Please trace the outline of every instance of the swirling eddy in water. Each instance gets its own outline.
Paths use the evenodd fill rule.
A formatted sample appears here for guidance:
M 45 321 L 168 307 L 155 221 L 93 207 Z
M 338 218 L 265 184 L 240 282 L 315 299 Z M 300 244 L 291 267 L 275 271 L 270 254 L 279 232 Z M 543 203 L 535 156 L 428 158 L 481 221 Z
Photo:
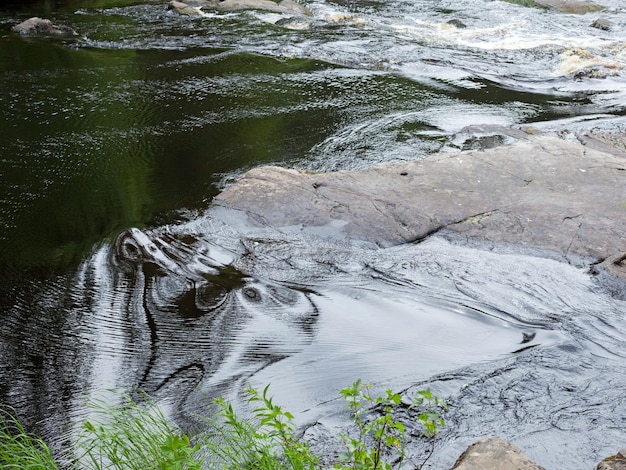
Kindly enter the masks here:
M 196 389 L 213 396 L 222 394 L 263 368 L 297 351 L 312 340 L 317 317 L 317 310 L 308 292 L 251 277 L 232 266 L 238 255 L 210 243 L 190 236 L 176 236 L 167 232 L 149 236 L 136 228 L 120 234 L 116 242 L 112 260 L 118 283 L 126 283 L 127 298 L 120 306 L 133 324 L 136 339 L 144 351 L 136 365 L 136 386 L 153 395 L 171 395 L 168 390 L 173 391 L 177 400 L 183 400 Z

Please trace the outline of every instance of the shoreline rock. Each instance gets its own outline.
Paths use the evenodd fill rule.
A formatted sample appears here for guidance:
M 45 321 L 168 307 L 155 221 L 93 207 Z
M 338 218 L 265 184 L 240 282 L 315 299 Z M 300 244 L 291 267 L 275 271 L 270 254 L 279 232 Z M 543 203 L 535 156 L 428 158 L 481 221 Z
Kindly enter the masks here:
M 617 454 L 608 457 L 604 459 L 596 466 L 595 470 L 626 470 L 626 449 L 622 449 Z
M 478 441 L 470 445 L 457 460 L 450 470 L 545 470 L 544 467 L 539 466 L 527 457 L 516 447 L 511 444 L 496 438 L 486 438 Z
M 509 443 L 497 438 L 485 438 L 471 444 L 459 457 L 450 470 L 547 470 L 539 465 L 523 454 L 521 450 Z M 594 470 L 626 470 L 626 449 L 622 449 L 617 454 L 605 458 L 596 466 Z

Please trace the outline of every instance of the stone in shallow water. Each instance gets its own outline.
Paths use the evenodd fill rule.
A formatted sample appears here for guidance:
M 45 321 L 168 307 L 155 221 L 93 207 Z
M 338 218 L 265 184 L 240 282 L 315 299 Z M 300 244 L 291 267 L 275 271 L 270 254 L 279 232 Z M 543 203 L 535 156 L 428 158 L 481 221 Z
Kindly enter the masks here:
M 179 13 L 184 15 L 205 17 L 208 15 L 202 11 L 200 6 L 191 6 L 183 2 L 175 0 L 171 0 L 168 4 L 168 10 L 173 10 Z
M 613 28 L 614 24 L 613 22 L 607 19 L 601 18 L 597 19 L 591 23 L 591 27 L 607 31 L 609 31 Z
M 311 11 L 294 0 L 282 0 L 278 1 L 268 0 L 189 0 L 185 3 L 175 0 L 170 0 L 168 8 L 176 10 L 184 14 L 197 15 L 199 11 L 201 16 L 206 15 L 199 9 L 204 8 L 212 10 L 225 11 L 248 10 L 257 10 L 296 15 L 311 16 Z
M 468 448 L 459 458 L 454 465 L 451 470 L 545 470 L 535 463 L 527 457 L 516 447 L 504 441 L 494 438 L 487 438 L 476 442 L 468 447 Z
M 12 30 L 17 33 L 23 36 L 73 36 L 77 35 L 76 31 L 70 27 L 62 25 L 56 25 L 50 20 L 37 17 L 32 17 L 17 25 L 13 26 Z
M 540 7 L 561 12 L 579 14 L 590 12 L 598 11 L 603 9 L 603 7 L 592 2 L 584 0 L 504 0 L 510 3 L 519 4 L 525 6 L 536 7 Z
M 598 11 L 602 9 L 602 7 L 592 2 L 580 0 L 534 0 L 537 4 L 543 7 L 567 13 L 577 13 L 577 14 L 589 12 Z

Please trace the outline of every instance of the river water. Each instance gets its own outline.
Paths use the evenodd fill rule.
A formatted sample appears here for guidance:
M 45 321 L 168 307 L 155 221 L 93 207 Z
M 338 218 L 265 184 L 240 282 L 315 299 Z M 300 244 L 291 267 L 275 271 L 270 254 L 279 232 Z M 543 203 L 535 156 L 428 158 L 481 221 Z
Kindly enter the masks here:
M 625 306 L 576 260 L 489 244 L 468 245 L 443 232 L 419 243 L 381 249 L 357 241 L 332 239 L 323 229 L 251 227 L 240 214 L 212 204 L 212 197 L 255 165 L 274 164 L 316 171 L 356 169 L 390 162 L 423 158 L 434 152 L 491 145 L 499 138 L 465 130 L 468 125 L 530 126 L 571 138 L 575 130 L 623 131 L 626 96 L 626 9 L 619 0 L 601 0 L 604 12 L 571 16 L 497 1 L 310 1 L 311 18 L 261 12 L 208 13 L 205 17 L 184 17 L 159 2 L 85 1 L 36 3 L 0 10 L 0 301 L 0 401 L 14 406 L 28 427 L 62 448 L 62 434 L 85 418 L 85 398 L 109 389 L 142 389 L 153 395 L 181 425 L 190 429 L 209 398 L 223 394 L 241 407 L 242 389 L 270 384 L 272 394 L 305 426 L 318 421 L 332 430 L 341 405 L 336 392 L 359 378 L 380 390 L 429 386 L 451 404 L 431 468 L 448 468 L 469 443 L 485 435 L 506 438 L 548 469 L 590 468 L 626 443 Z M 42 16 L 73 27 L 79 34 L 71 39 L 24 39 L 10 32 L 11 26 L 31 16 Z M 597 17 L 614 22 L 609 32 L 589 26 Z

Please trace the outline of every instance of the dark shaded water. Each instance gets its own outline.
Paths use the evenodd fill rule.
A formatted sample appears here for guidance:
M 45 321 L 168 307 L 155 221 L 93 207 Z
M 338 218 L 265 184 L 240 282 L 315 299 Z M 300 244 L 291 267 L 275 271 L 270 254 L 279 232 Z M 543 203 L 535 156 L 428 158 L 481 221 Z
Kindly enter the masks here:
M 203 18 L 181 17 L 157 2 L 72 3 L 3 10 L 0 20 L 0 301 L 0 401 L 15 406 L 30 428 L 53 440 L 84 417 L 84 397 L 108 388 L 129 389 L 139 387 L 154 395 L 181 424 L 189 425 L 208 397 L 223 394 L 238 403 L 243 388 L 271 383 L 274 396 L 304 424 L 319 421 L 338 409 L 337 391 L 359 378 L 380 388 L 429 384 L 453 404 L 433 468 L 446 468 L 471 441 L 490 434 L 511 440 L 548 469 L 588 468 L 625 445 L 624 352 L 626 329 L 624 302 L 610 297 L 587 272 L 573 265 L 505 247 L 469 247 L 439 235 L 419 244 L 380 249 L 296 227 L 279 231 L 248 227 L 239 215 L 211 205 L 212 197 L 252 166 L 269 163 L 320 171 L 360 168 L 393 161 L 422 158 L 435 151 L 480 145 L 481 140 L 459 131 L 470 124 L 531 125 L 567 136 L 576 129 L 624 130 L 626 44 L 623 39 L 626 11 L 618 1 L 599 2 L 608 8 L 599 15 L 565 15 L 486 1 L 310 2 L 313 17 L 305 22 L 263 12 L 215 13 Z M 68 40 L 24 39 L 9 32 L 12 25 L 35 14 L 74 27 L 80 35 Z M 588 27 L 597 16 L 614 21 L 612 32 Z M 464 22 L 465 29 L 449 25 L 452 18 Z

